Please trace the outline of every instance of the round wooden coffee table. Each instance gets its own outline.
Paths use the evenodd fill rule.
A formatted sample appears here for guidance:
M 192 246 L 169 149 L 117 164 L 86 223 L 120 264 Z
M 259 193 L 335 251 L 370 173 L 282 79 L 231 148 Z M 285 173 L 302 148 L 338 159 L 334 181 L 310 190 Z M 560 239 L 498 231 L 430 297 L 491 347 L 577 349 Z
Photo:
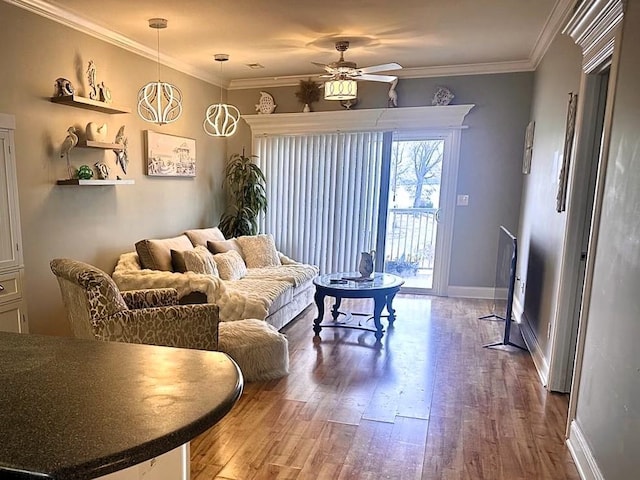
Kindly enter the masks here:
M 379 342 L 384 335 L 384 331 L 380 320 L 382 312 L 386 306 L 390 327 L 395 320 L 395 311 L 392 306 L 393 299 L 404 283 L 402 278 L 391 274 L 374 272 L 370 280 L 364 281 L 357 279 L 361 275 L 351 272 L 343 272 L 321 275 L 315 278 L 313 282 L 316 288 L 315 301 L 318 311 L 318 316 L 314 321 L 314 332 L 319 335 L 323 327 L 338 327 L 374 331 L 376 340 Z M 372 317 L 374 321 L 375 330 L 359 324 L 337 321 L 340 315 L 345 313 L 339 310 L 342 298 L 372 298 L 374 302 L 374 309 Z M 324 300 L 326 296 L 335 297 L 335 302 L 331 310 L 333 322 L 322 324 L 324 313 Z M 351 315 L 363 315 L 361 314 L 347 314 Z

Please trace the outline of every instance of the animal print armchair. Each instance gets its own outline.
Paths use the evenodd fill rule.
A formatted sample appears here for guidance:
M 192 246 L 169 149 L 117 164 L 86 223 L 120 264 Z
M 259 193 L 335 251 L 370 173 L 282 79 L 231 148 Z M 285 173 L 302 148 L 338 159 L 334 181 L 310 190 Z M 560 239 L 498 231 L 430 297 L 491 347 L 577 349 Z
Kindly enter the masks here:
M 178 305 L 178 295 L 176 289 L 168 288 L 120 292 L 110 276 L 97 268 L 85 263 L 69 259 L 55 259 L 50 262 L 51 269 L 57 278 L 74 336 L 80 338 L 97 339 L 107 341 L 116 341 L 208 350 L 218 350 L 218 307 L 212 304 Z

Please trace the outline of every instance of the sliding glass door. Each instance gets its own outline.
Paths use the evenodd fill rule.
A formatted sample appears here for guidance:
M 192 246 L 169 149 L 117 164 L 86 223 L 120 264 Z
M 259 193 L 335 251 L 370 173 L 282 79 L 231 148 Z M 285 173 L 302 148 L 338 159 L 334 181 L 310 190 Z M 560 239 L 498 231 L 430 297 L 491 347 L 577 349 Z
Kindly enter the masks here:
M 381 215 L 387 217 L 380 223 L 379 242 L 378 247 L 384 250 L 384 271 L 400 276 L 406 281 L 402 291 L 417 293 L 443 293 L 442 268 L 448 269 L 449 259 L 443 257 L 450 250 L 443 247 L 443 242 L 449 242 L 444 223 L 450 216 L 444 217 L 444 210 L 452 213 L 453 203 L 444 193 L 451 189 L 442 187 L 450 184 L 444 176 L 451 174 L 446 136 L 424 133 L 395 133 L 392 138 L 388 158 L 384 158 L 388 165 L 388 181 L 381 197 Z
M 321 273 L 356 272 L 361 251 L 376 250 L 376 271 L 385 271 L 405 278 L 405 291 L 419 293 L 446 294 L 451 239 L 456 162 L 451 162 L 459 137 L 459 129 L 443 132 L 416 133 L 366 132 L 266 136 L 254 139 L 254 150 L 257 154 L 256 163 L 265 171 L 269 208 L 260 221 L 260 231 L 273 234 L 280 249 L 298 261 L 319 265 Z

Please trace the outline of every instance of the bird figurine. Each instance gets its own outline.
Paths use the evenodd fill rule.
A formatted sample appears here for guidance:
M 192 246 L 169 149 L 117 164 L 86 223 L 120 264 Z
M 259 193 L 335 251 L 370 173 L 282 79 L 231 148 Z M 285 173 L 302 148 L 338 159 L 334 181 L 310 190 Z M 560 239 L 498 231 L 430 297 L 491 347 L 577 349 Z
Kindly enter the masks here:
M 62 144 L 60 154 L 60 158 L 66 157 L 67 166 L 69 177 L 69 179 L 73 178 L 73 172 L 70 164 L 69 157 L 69 152 L 76 146 L 78 142 L 78 138 L 75 127 L 72 126 L 67 129 L 68 134 Z
M 398 81 L 397 77 L 396 79 L 392 81 L 388 94 L 389 99 L 388 100 L 388 106 L 391 107 L 396 107 L 398 106 L 397 102 L 398 98 L 397 92 L 395 89 L 397 85 Z
M 125 126 L 123 125 L 119 129 L 115 139 L 115 143 L 121 145 L 122 147 L 121 149 L 113 150 L 116 156 L 116 163 L 121 166 L 122 171 L 126 174 L 128 165 L 128 154 L 127 152 L 128 140 L 124 133 Z

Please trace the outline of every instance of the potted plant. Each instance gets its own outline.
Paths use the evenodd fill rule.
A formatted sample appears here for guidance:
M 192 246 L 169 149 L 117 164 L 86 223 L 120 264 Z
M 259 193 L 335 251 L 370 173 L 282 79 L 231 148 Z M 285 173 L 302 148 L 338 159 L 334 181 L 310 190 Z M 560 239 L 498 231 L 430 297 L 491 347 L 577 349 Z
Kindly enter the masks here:
M 221 218 L 219 226 L 225 237 L 230 238 L 245 235 L 256 235 L 258 230 L 257 219 L 259 214 L 266 211 L 267 205 L 265 186 L 265 176 L 259 167 L 253 162 L 253 158 L 258 158 L 254 155 L 246 156 L 233 153 L 225 169 L 225 177 L 224 186 L 228 192 L 230 204 Z
M 306 80 L 300 80 L 299 87 L 295 94 L 299 101 L 304 104 L 303 112 L 307 112 L 311 111 L 311 107 L 312 103 L 319 101 L 320 97 L 320 86 L 321 85 L 310 79 Z

